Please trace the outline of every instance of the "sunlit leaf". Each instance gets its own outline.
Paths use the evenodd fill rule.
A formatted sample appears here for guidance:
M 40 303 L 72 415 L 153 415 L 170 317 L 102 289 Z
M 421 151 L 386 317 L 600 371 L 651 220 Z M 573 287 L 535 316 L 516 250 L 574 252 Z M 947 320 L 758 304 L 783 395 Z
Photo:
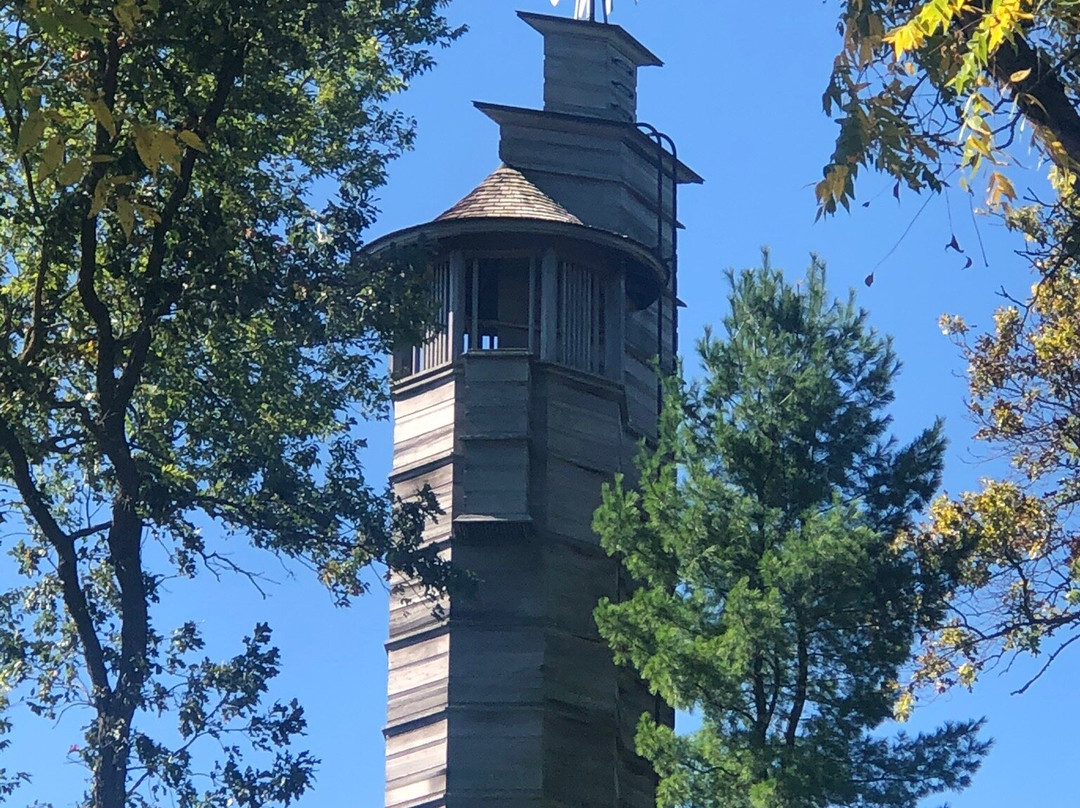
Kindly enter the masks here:
M 36 180 L 40 182 L 52 174 L 59 167 L 63 160 L 64 154 L 64 141 L 60 135 L 54 135 L 47 142 L 42 152 L 42 156 L 38 166 Z
M 181 130 L 178 135 L 179 139 L 186 145 L 198 151 L 203 152 L 207 152 L 207 147 L 203 140 L 194 132 L 189 130 Z
M 35 110 L 29 114 L 20 127 L 16 153 L 16 158 L 24 155 L 37 145 L 44 133 L 46 124 L 45 117 L 40 110 Z

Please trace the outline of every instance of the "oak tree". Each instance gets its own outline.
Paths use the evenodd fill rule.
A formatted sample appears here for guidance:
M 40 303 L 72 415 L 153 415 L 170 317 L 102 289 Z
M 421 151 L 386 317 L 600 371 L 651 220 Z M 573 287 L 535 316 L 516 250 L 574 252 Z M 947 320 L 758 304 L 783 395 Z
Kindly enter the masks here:
M 297 703 L 262 703 L 279 661 L 267 625 L 256 626 L 235 657 L 221 661 L 206 656 L 195 621 L 164 626 L 155 618 L 168 576 L 252 571 L 239 566 L 223 543 L 240 541 L 311 568 L 342 602 L 366 589 L 365 569 L 380 561 L 432 587 L 447 582 L 447 569 L 418 536 L 431 501 L 398 502 L 364 479 L 359 421 L 384 411 L 387 390 L 380 360 L 394 335 L 414 331 L 426 313 L 419 275 L 406 261 L 376 264 L 362 253 L 361 234 L 374 215 L 372 192 L 384 180 L 386 163 L 411 143 L 414 123 L 384 103 L 432 63 L 431 51 L 458 34 L 441 14 L 444 0 L 15 0 L 0 3 L 0 510 L 9 558 L 0 599 L 0 684 L 4 704 L 17 699 L 47 719 L 74 707 L 84 709 L 86 738 L 72 747 L 89 772 L 85 804 L 105 808 L 162 803 L 206 806 L 287 804 L 309 787 L 314 760 L 289 746 L 305 724 Z M 0 789 L 10 788 L 19 775 L 8 772 Z M 175 732 L 157 732 L 171 715 Z

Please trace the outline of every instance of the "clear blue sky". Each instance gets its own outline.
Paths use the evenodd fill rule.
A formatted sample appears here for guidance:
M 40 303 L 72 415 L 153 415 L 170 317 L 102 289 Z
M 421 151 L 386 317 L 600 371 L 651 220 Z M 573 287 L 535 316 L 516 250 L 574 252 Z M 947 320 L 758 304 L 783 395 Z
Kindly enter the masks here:
M 943 414 L 951 441 L 945 487 L 954 492 L 971 485 L 990 470 L 974 455 L 963 407 L 963 363 L 935 324 L 941 312 L 960 313 L 976 324 L 989 324 L 1001 284 L 1020 294 L 1031 284 L 1024 263 L 1011 254 L 1017 243 L 989 219 L 978 224 L 991 266 L 983 268 L 966 196 L 958 192 L 930 202 L 895 252 L 876 269 L 876 283 L 868 290 L 862 280 L 890 251 L 924 202 L 908 193 L 893 201 L 890 180 L 868 176 L 858 190 L 872 205 L 814 224 L 813 184 L 829 154 L 835 126 L 821 114 L 820 99 L 837 42 L 834 1 L 769 4 L 707 0 L 617 0 L 614 18 L 668 63 L 664 69 L 643 69 L 639 89 L 640 116 L 674 136 L 684 160 L 707 179 L 705 185 L 684 190 L 679 209 L 686 228 L 681 238 L 682 347 L 688 351 L 706 323 L 718 322 L 725 310 L 724 268 L 755 265 L 762 245 L 771 246 L 774 264 L 799 277 L 812 250 L 828 261 L 830 284 L 838 295 L 855 286 L 876 327 L 893 335 L 905 369 L 898 382 L 895 430 L 903 439 Z M 300 570 L 292 581 L 286 571 L 271 565 L 270 573 L 282 582 L 265 602 L 240 581 L 175 585 L 170 615 L 198 615 L 219 654 L 232 653 L 257 619 L 270 621 L 284 656 L 285 671 L 276 682 L 275 695 L 299 698 L 309 711 L 309 747 L 323 760 L 317 788 L 301 804 L 326 808 L 377 808 L 382 805 L 386 598 L 378 583 L 352 610 L 334 610 L 327 595 Z M 420 123 L 416 150 L 396 163 L 381 197 L 382 217 L 371 236 L 430 219 L 460 198 L 497 166 L 497 127 L 471 106 L 472 99 L 531 106 L 541 103 L 541 39 L 515 17 L 514 10 L 551 11 L 549 0 L 454 0 L 450 16 L 472 28 L 399 102 Z M 1003 808 L 1021 805 L 1071 806 L 1080 803 L 1066 773 L 1074 763 L 1072 728 L 1080 724 L 1080 707 L 1069 681 L 1077 656 L 1066 653 L 1039 684 L 1021 698 L 1007 695 L 1024 681 L 1018 673 L 981 682 L 975 694 L 953 693 L 919 710 L 911 730 L 950 718 L 986 715 L 996 746 L 971 790 L 948 799 L 955 808 Z M 80 771 L 65 761 L 69 744 L 78 741 L 75 715 L 54 729 L 19 714 L 14 749 L 1 765 L 37 772 L 35 783 L 20 792 L 18 804 L 38 799 L 69 807 L 78 796 Z M 373 482 L 385 480 L 391 453 L 389 424 L 371 425 L 368 470 Z M 975 265 L 964 272 L 963 258 L 943 249 L 954 231 Z M 555 13 L 568 14 L 573 0 L 565 0 Z

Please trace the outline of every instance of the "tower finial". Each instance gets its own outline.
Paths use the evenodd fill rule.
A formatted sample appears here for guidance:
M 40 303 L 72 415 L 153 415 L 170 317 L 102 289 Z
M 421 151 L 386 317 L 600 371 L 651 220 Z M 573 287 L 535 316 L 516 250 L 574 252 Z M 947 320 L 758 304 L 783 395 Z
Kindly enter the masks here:
M 580 20 L 597 21 L 597 4 L 601 5 L 603 16 L 603 21 L 608 23 L 608 16 L 612 12 L 613 4 L 613 0 L 575 0 L 574 18 Z M 560 0 L 551 0 L 553 6 L 557 6 Z

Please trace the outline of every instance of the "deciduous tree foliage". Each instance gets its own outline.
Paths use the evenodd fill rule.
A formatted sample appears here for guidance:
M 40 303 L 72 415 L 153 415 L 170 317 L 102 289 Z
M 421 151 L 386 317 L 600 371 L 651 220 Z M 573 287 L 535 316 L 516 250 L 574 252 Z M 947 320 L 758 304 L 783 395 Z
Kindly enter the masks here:
M 1030 141 L 1053 161 L 1053 175 L 1059 189 L 1072 186 L 1071 172 L 1080 158 L 1080 116 L 1070 98 L 1075 87 L 1077 16 L 1071 4 L 1017 0 L 846 0 L 838 27 L 844 41 L 823 99 L 826 112 L 836 118 L 840 126 L 834 154 L 816 191 L 825 214 L 850 205 L 860 167 L 870 166 L 891 174 L 912 190 L 940 190 L 954 174 L 961 185 L 969 188 L 969 178 L 987 169 L 990 205 L 1000 206 L 1017 200 L 1006 171 L 997 170 L 1028 149 Z
M 360 234 L 373 217 L 372 192 L 383 180 L 385 163 L 410 144 L 413 124 L 383 103 L 431 64 L 430 50 L 455 38 L 436 0 L 21 0 L 0 3 L 0 470 L 9 564 L 3 579 L 20 583 L 0 595 L 0 687 L 48 719 L 76 705 L 86 710 L 85 739 L 73 738 L 73 754 L 90 770 L 86 803 L 100 808 L 173 802 L 184 807 L 288 803 L 310 785 L 313 759 L 289 748 L 305 721 L 297 703 L 262 703 L 279 661 L 267 626 L 258 625 L 232 660 L 205 659 L 196 623 L 161 625 L 153 618 L 166 578 L 234 570 L 226 541 L 242 541 L 312 568 L 341 601 L 364 590 L 364 569 L 377 560 L 435 587 L 446 581 L 446 569 L 418 537 L 430 500 L 399 504 L 364 481 L 356 423 L 384 409 L 385 387 L 379 362 L 393 336 L 425 313 L 419 274 L 406 265 L 373 265 L 361 252 Z M 332 194 L 324 208 L 311 210 L 312 187 L 321 180 Z M 155 734 L 171 714 L 176 732 Z
M 936 564 L 955 577 L 951 612 L 920 655 L 916 681 L 941 689 L 959 683 L 970 687 L 982 670 L 1019 653 L 1046 654 L 1043 667 L 1018 690 L 1024 691 L 1064 649 L 1080 638 L 1080 530 L 1075 522 L 1080 493 L 1080 276 L 1064 270 L 1047 274 L 1035 287 L 1030 301 L 1000 308 L 996 314 L 994 333 L 970 336 L 968 327 L 957 317 L 943 317 L 942 327 L 956 338 L 969 362 L 971 416 L 981 426 L 976 436 L 1009 456 L 1016 474 L 1006 480 L 985 479 L 981 489 L 934 502 L 930 524 L 912 536 L 913 547 L 930 564 Z
M 620 558 L 639 585 L 623 603 L 602 602 L 596 619 L 618 662 L 632 665 L 671 705 L 700 715 L 702 729 L 682 737 L 646 716 L 639 726 L 638 747 L 661 775 L 658 804 L 667 808 L 780 808 L 840 806 L 915 807 L 924 796 L 966 786 L 989 745 L 977 738 L 980 722 L 951 723 L 919 736 L 884 733 L 919 622 L 939 613 L 941 579 L 923 572 L 901 536 L 939 484 L 944 440 L 938 423 L 902 447 L 887 435 L 893 378 L 898 368 L 889 340 L 874 333 L 853 301 L 830 302 L 821 265 L 814 264 L 801 286 L 792 286 L 768 266 L 734 276 L 726 339 L 707 334 L 697 347 L 706 375 L 692 386 L 670 385 L 656 449 L 643 451 L 637 487 L 619 481 L 606 489 L 594 523 L 606 549 Z
M 869 165 L 895 175 L 898 187 L 938 190 L 951 181 L 979 195 L 975 202 L 1024 235 L 1035 281 L 1032 291 L 997 312 L 993 332 L 977 337 L 958 317 L 943 318 L 943 330 L 958 336 L 970 365 L 971 412 L 983 424 L 976 437 L 1012 459 L 1015 474 L 935 505 L 931 525 L 915 542 L 927 561 L 957 575 L 950 618 L 928 640 L 916 680 L 942 688 L 958 682 L 971 686 L 981 669 L 1015 652 L 1048 652 L 1048 660 L 1076 639 L 1080 621 L 1080 539 L 1074 513 L 1080 487 L 1080 403 L 1076 380 L 1080 375 L 1080 341 L 1076 338 L 1080 207 L 1077 196 L 1080 142 L 1080 6 L 1035 0 L 850 0 L 844 4 L 840 28 L 844 43 L 825 96 L 825 107 L 841 124 L 836 150 L 816 191 L 823 213 L 851 205 L 859 168 Z M 1032 162 L 1032 151 L 1049 166 L 1050 193 L 1019 198 L 1010 175 L 1015 165 Z

